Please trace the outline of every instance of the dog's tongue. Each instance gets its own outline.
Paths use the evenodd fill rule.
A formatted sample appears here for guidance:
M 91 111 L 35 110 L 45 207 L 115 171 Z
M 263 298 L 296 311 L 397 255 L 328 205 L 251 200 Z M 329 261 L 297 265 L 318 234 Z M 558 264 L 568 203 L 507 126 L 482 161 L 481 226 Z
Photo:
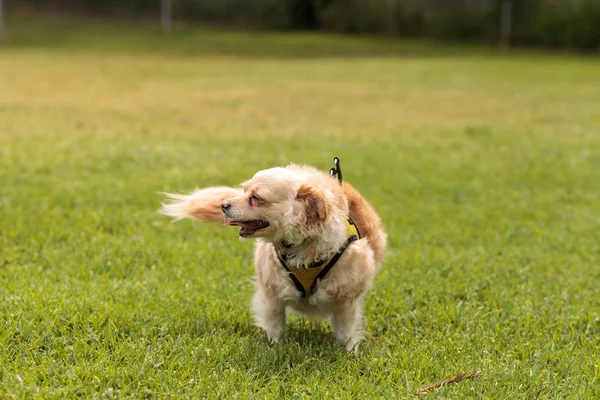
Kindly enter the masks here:
M 239 226 L 245 229 L 249 228 L 251 226 L 247 223 L 246 223 L 238 221 L 229 221 L 228 224 L 230 226 Z
M 250 237 L 256 233 L 256 232 L 269 226 L 269 222 L 262 220 L 252 220 L 250 221 L 229 221 L 228 224 L 230 226 L 237 226 L 241 227 L 240 231 L 239 233 L 240 237 Z

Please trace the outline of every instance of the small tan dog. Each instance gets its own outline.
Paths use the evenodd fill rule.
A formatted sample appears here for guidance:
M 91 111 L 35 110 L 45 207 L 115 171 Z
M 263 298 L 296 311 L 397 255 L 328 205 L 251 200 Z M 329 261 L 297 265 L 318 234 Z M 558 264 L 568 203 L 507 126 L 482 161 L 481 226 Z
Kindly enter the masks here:
M 240 238 L 258 238 L 255 250 L 255 269 L 257 280 L 257 291 L 254 297 L 253 306 L 257 324 L 266 331 L 269 341 L 275 343 L 280 341 L 285 331 L 287 310 L 291 309 L 302 313 L 330 317 L 336 338 L 349 350 L 356 350 L 363 337 L 361 326 L 362 314 L 362 300 L 382 264 L 386 243 L 386 236 L 379 217 L 363 197 L 350 185 L 341 181 L 341 172 L 336 158 L 337 171 L 333 169 L 329 175 L 312 167 L 294 165 L 260 171 L 250 180 L 242 184 L 242 189 L 215 187 L 198 190 L 188 195 L 168 194 L 173 203 L 164 205 L 161 212 L 178 220 L 188 218 L 208 222 L 224 222 L 231 226 L 240 226 Z

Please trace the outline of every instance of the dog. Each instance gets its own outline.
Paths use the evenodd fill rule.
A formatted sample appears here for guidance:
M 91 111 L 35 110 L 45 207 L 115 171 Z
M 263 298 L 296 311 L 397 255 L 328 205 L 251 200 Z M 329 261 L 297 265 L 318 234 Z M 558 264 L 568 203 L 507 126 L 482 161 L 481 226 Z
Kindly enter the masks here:
M 387 239 L 380 218 L 368 202 L 349 184 L 332 175 L 304 165 L 291 165 L 259 171 L 239 188 L 213 187 L 198 190 L 190 194 L 166 194 L 171 201 L 163 205 L 161 212 L 177 220 L 186 218 L 206 222 L 219 222 L 240 228 L 239 238 L 256 238 L 254 260 L 257 288 L 252 304 L 257 325 L 263 329 L 271 343 L 279 343 L 285 333 L 287 312 L 292 310 L 300 313 L 330 318 L 336 339 L 350 351 L 356 351 L 364 336 L 362 328 L 363 300 L 383 262 Z

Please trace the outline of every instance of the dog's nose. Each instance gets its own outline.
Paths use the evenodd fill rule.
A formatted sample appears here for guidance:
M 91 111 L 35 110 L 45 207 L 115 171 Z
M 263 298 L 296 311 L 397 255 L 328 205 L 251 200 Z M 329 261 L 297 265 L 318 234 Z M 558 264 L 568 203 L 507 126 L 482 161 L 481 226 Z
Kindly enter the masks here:
M 228 201 L 226 200 L 222 202 L 221 207 L 222 211 L 224 212 L 228 210 L 231 206 L 231 203 Z

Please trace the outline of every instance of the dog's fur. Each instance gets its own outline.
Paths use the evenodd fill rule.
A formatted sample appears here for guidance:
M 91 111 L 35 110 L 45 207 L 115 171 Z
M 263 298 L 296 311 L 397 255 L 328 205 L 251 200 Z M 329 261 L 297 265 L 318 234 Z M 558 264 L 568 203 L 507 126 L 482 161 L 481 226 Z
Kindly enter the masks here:
M 350 185 L 345 182 L 341 185 L 336 179 L 312 167 L 292 165 L 284 168 L 274 168 L 260 171 L 250 180 L 242 184 L 242 189 L 215 187 L 198 190 L 188 195 L 168 195 L 172 202 L 163 206 L 161 212 L 176 219 L 188 218 L 208 222 L 224 222 L 242 227 L 240 237 L 258 238 L 255 249 L 255 267 L 257 282 L 257 291 L 254 297 L 253 306 L 257 324 L 265 330 L 270 341 L 275 343 L 280 341 L 285 331 L 286 311 L 290 309 L 303 313 L 331 317 L 335 337 L 349 350 L 356 349 L 363 336 L 361 328 L 362 312 L 362 298 L 369 288 L 382 263 L 386 246 L 386 236 L 379 217 L 363 197 Z M 276 251 L 284 252 L 290 266 L 305 267 L 338 251 L 347 239 L 345 222 L 348 215 L 352 218 L 363 237 L 349 246 L 332 269 L 318 284 L 316 292 L 308 297 L 302 297 L 278 259 Z M 269 226 L 255 231 L 257 220 L 268 222 Z

